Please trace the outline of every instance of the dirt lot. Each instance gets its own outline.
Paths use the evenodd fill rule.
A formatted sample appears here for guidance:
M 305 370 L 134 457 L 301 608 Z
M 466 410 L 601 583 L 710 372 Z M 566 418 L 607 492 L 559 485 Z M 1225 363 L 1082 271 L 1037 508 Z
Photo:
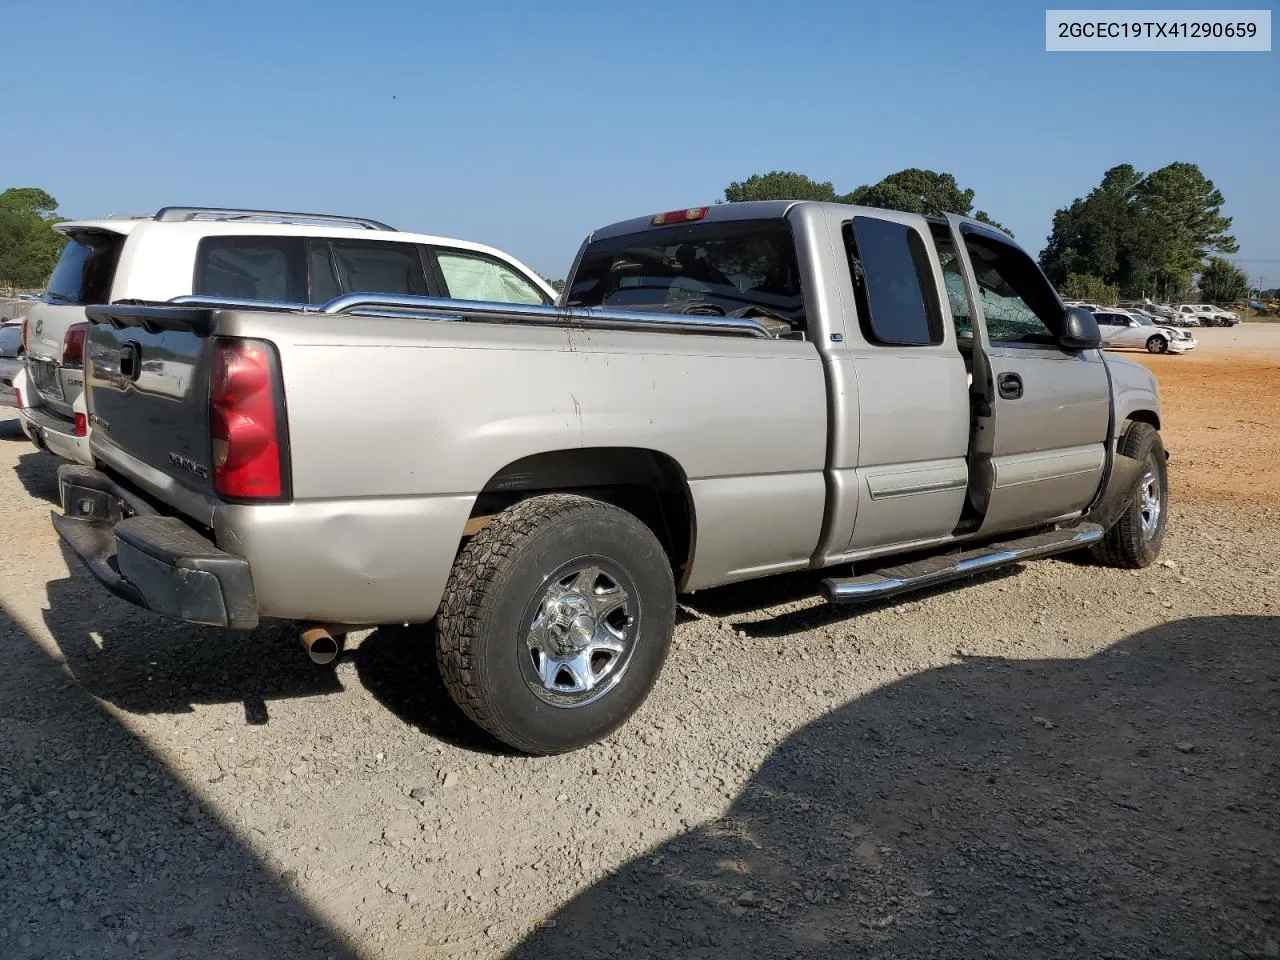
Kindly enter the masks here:
M 1159 377 L 1166 414 L 1165 441 L 1180 466 L 1173 473 L 1175 491 L 1181 500 L 1202 503 L 1227 502 L 1265 506 L 1280 503 L 1280 432 L 1276 428 L 1276 415 L 1280 408 L 1280 324 L 1246 325 L 1225 329 L 1210 328 L 1194 331 L 1202 346 L 1184 356 L 1135 354 Z
M 1280 957 L 1280 508 L 1273 422 L 1280 398 L 1280 329 L 1203 330 L 1201 351 L 1185 357 L 1142 357 L 1161 377 L 1176 497 L 1163 565 L 1128 574 L 1072 561 L 1043 561 L 963 587 L 857 612 L 821 606 L 811 575 L 688 597 L 669 667 L 649 704 L 613 740 L 562 758 L 506 756 L 470 731 L 444 698 L 423 631 L 377 630 L 329 669 L 311 665 L 281 625 L 243 636 L 166 622 L 109 597 L 61 552 L 48 522 L 55 462 L 26 443 L 12 422 L 0 422 L 0 730 L 0 957 L 526 957 Z

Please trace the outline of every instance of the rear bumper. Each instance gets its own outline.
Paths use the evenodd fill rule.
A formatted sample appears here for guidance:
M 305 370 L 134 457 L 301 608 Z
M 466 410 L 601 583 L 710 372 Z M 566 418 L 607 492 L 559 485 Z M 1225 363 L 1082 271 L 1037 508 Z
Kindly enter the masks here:
M 194 623 L 241 629 L 250 629 L 258 624 L 258 608 L 249 561 L 222 551 L 179 518 L 161 516 L 144 501 L 115 484 L 106 474 L 91 468 L 67 464 L 58 473 L 62 513 L 53 513 L 52 522 L 60 537 L 107 590 L 130 602 L 162 615 Z
M 88 435 L 81 437 L 76 436 L 74 423 L 42 407 L 23 406 L 20 410 L 23 432 L 39 447 L 63 459 L 79 464 L 92 465 L 93 461 Z

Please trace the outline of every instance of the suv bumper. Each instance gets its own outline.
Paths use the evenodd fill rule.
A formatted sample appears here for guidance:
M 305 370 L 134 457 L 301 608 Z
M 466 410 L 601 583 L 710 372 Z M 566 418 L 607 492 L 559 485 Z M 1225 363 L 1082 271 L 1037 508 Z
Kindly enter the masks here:
M 258 609 L 250 565 L 246 560 L 223 551 L 179 518 L 165 517 L 96 469 L 69 464 L 60 467 L 58 477 L 62 513 L 53 512 L 52 522 L 60 537 L 106 589 L 125 600 L 164 616 L 200 624 L 249 630 L 258 624 Z
M 19 411 L 23 431 L 36 446 L 66 460 L 85 465 L 92 465 L 93 461 L 88 434 L 82 437 L 76 435 L 74 422 L 65 419 L 40 407 L 23 406 Z

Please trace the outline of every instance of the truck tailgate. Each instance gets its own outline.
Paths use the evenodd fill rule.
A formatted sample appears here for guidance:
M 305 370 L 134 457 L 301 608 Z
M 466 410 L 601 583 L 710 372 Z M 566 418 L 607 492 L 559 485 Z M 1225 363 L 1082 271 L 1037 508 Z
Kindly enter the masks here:
M 214 489 L 208 403 L 213 311 L 202 309 L 125 307 L 91 307 L 87 312 L 93 323 L 89 334 L 86 375 L 87 407 L 94 435 L 195 492 L 212 495 Z

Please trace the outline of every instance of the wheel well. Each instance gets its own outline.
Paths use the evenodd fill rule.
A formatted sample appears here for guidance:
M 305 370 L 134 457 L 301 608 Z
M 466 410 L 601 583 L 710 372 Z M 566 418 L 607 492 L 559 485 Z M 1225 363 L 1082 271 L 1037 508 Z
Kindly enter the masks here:
M 1155 412 L 1147 410 L 1137 410 L 1128 414 L 1127 420 L 1131 422 L 1137 421 L 1147 423 L 1156 429 L 1160 429 L 1159 417 Z
M 475 532 L 485 519 L 528 497 L 554 492 L 572 492 L 590 496 L 627 510 L 648 526 L 658 538 L 669 556 L 678 585 L 691 560 L 694 543 L 694 513 L 691 494 L 682 468 L 668 455 L 645 448 L 582 448 L 545 452 L 523 458 L 503 467 L 487 483 L 474 503 L 467 532 Z

